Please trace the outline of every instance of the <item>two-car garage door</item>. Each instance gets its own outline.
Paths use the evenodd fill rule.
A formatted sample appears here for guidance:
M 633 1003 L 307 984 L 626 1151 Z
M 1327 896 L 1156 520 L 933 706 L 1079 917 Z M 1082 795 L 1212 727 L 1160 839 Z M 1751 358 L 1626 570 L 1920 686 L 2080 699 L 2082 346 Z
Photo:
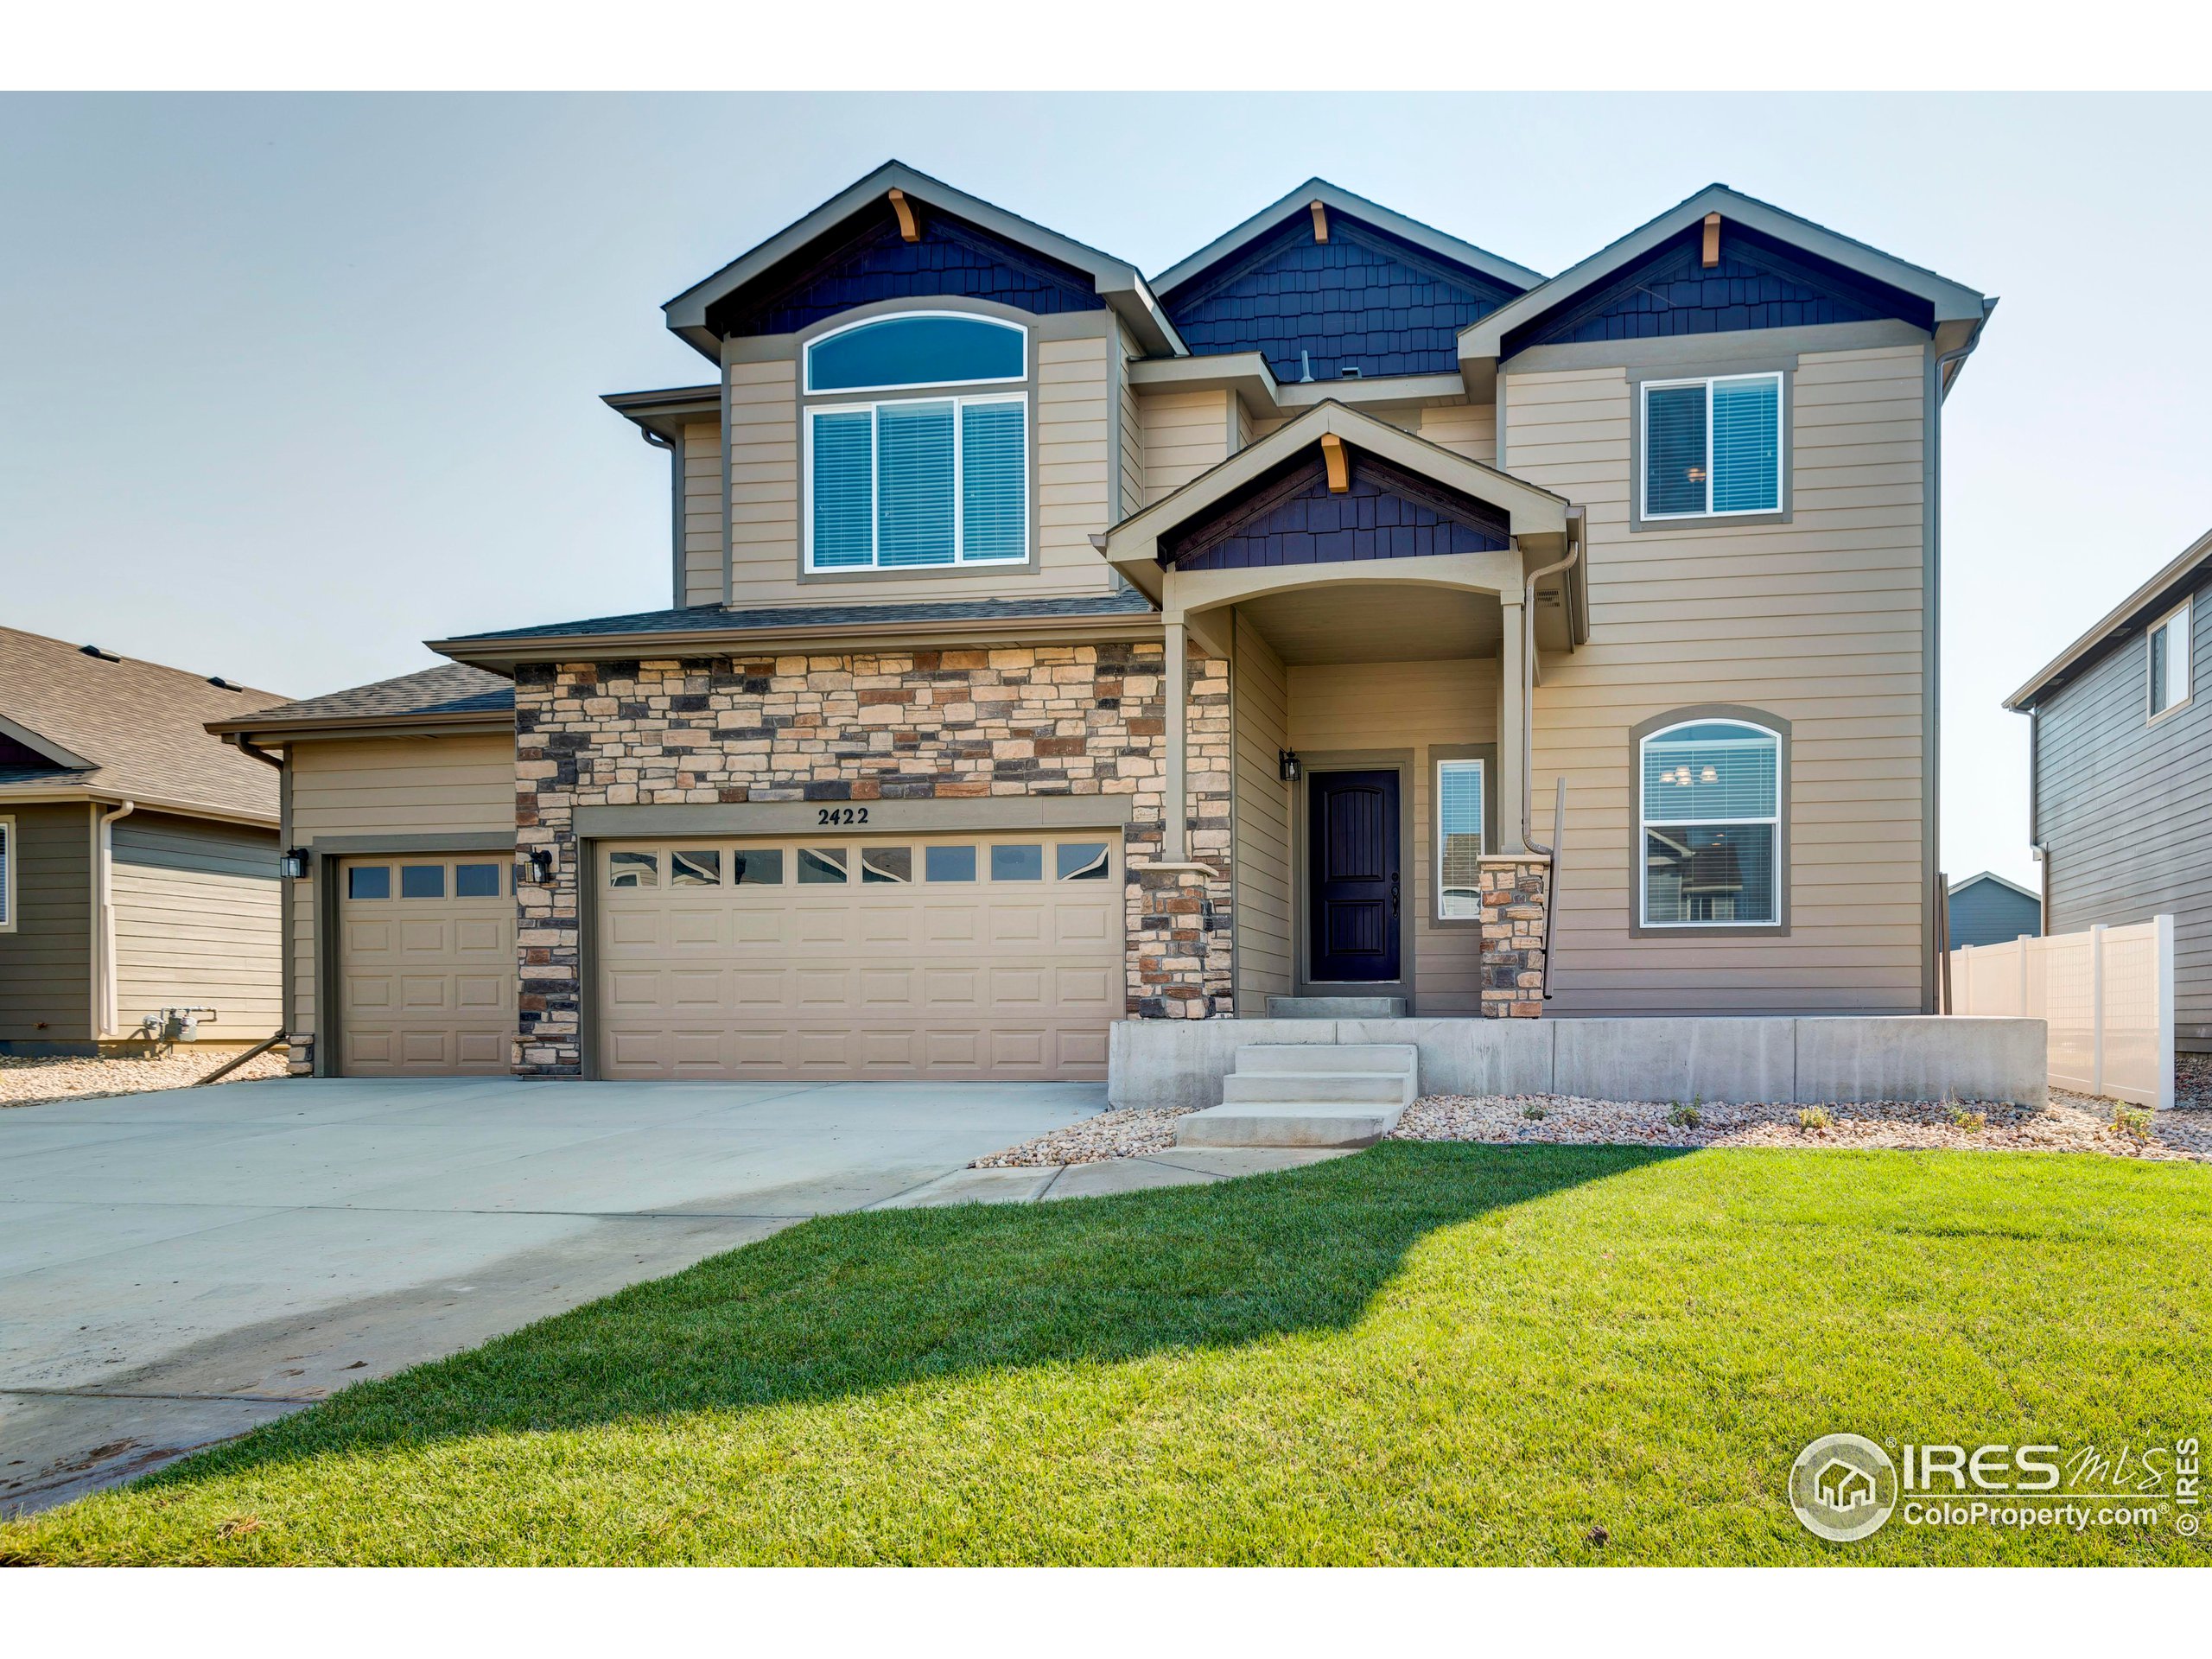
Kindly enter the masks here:
M 603 1077 L 1093 1079 L 1105 1077 L 1108 1027 L 1123 1007 L 1119 833 L 1054 833 L 606 842 L 595 858 L 596 1069 Z

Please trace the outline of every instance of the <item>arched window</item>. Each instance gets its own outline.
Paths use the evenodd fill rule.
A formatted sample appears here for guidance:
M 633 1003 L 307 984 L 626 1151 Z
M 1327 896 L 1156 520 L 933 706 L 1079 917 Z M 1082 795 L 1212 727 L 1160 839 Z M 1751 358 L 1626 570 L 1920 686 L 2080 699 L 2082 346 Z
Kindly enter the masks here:
M 811 571 L 926 569 L 972 563 L 1020 561 L 1029 555 L 1027 404 L 1025 391 L 947 393 L 934 389 L 1018 385 L 1027 378 L 1027 331 L 1017 325 L 965 314 L 910 313 L 868 320 L 823 335 L 804 349 L 807 394 L 836 396 L 840 401 L 809 407 L 805 419 L 806 566 Z
M 1014 324 L 965 314 L 918 313 L 882 317 L 855 324 L 817 338 L 806 346 L 806 389 L 809 392 L 853 391 L 1017 381 L 1026 378 L 1026 330 Z
M 1640 919 L 1645 927 L 1779 926 L 1782 879 L 1783 738 L 1779 731 L 1733 718 L 1706 718 L 1666 726 L 1643 737 L 1638 747 L 1641 842 Z

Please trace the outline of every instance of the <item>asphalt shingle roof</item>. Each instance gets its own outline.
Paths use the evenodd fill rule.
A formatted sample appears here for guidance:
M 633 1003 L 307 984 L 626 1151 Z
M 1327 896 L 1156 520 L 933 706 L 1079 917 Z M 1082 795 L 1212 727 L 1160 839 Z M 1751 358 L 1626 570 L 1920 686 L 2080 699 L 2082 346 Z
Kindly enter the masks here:
M 16 763 L 0 773 L 0 788 L 73 789 L 277 820 L 277 772 L 205 731 L 206 723 L 259 711 L 283 700 L 276 693 L 214 684 L 204 675 L 135 659 L 111 660 L 86 654 L 76 644 L 0 626 L 0 717 L 92 764 L 87 770 Z
M 440 715 L 510 712 L 514 707 L 513 683 L 499 676 L 461 664 L 444 664 L 417 672 L 256 711 L 271 726 L 318 720 L 346 721 Z
M 1144 613 L 1153 607 L 1134 588 L 1110 594 L 1077 598 L 915 602 L 912 603 L 791 607 L 745 611 L 702 607 L 590 619 L 465 636 L 469 643 L 608 635 L 786 630 L 812 626 L 856 626 L 1031 618 L 1039 619 Z

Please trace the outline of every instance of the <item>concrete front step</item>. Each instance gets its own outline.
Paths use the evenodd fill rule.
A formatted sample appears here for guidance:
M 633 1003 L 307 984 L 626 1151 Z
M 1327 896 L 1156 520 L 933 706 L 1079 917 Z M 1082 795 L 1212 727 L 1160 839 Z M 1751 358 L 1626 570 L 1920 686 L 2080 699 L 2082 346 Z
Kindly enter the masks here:
M 1406 998 L 1389 996 L 1294 996 L 1270 995 L 1265 999 L 1268 1019 L 1307 1019 L 1315 1020 L 1405 1018 L 1407 1012 Z
M 1414 1099 L 1414 1078 L 1410 1072 L 1357 1071 L 1250 1073 L 1240 1071 L 1224 1078 L 1224 1103 L 1290 1105 L 1307 1102 L 1377 1103 L 1403 1107 Z
M 1240 1046 L 1236 1052 L 1234 1068 L 1236 1074 L 1344 1073 L 1402 1073 L 1411 1077 L 1417 1070 L 1420 1049 L 1414 1044 L 1260 1044 Z
M 1394 1128 L 1404 1111 L 1402 1105 L 1370 1103 L 1310 1101 L 1289 1104 L 1234 1103 L 1185 1115 L 1176 1121 L 1175 1144 L 1179 1147 L 1358 1147 L 1373 1144 Z

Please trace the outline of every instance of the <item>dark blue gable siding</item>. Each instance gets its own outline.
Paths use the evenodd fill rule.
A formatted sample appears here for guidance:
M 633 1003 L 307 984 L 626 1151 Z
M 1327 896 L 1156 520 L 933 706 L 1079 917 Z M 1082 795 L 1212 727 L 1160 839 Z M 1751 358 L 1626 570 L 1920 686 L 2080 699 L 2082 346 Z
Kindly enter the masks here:
M 794 257 L 791 271 L 772 273 L 765 286 L 729 296 L 709 310 L 708 325 L 726 337 L 794 333 L 855 306 L 887 300 L 952 296 L 993 301 L 1039 315 L 1104 308 L 1090 277 L 957 219 L 926 207 L 920 209 L 920 240 L 905 243 L 886 206 L 883 219 L 857 232 L 827 238 Z
M 1353 454 L 1349 490 L 1332 495 L 1319 456 L 1306 457 L 1174 538 L 1163 550 L 1163 561 L 1184 570 L 1227 569 L 1392 558 L 1503 550 L 1509 543 L 1504 515 L 1480 502 L 1449 492 L 1371 458 Z
M 1871 282 L 1832 263 L 1723 222 L 1718 265 L 1709 271 L 1701 266 L 1702 226 L 1693 226 L 1576 303 L 1541 317 L 1506 336 L 1507 355 L 1535 345 L 1645 339 L 1893 318 L 1932 329 L 1932 308 L 1927 302 Z
M 2042 933 L 2040 902 L 1991 880 L 1976 880 L 1948 896 L 1949 937 L 1952 948 L 2010 942 L 2022 935 L 2038 936 Z
M 1520 290 L 1446 262 L 1344 214 L 1332 213 L 1328 243 L 1315 242 L 1309 218 L 1301 214 L 1286 230 L 1259 240 L 1163 296 L 1163 306 L 1193 353 L 1203 355 L 1256 350 L 1264 353 L 1279 381 L 1299 380 L 1305 351 L 1316 380 L 1336 380 L 1348 366 L 1365 376 L 1457 372 L 1457 333 Z

